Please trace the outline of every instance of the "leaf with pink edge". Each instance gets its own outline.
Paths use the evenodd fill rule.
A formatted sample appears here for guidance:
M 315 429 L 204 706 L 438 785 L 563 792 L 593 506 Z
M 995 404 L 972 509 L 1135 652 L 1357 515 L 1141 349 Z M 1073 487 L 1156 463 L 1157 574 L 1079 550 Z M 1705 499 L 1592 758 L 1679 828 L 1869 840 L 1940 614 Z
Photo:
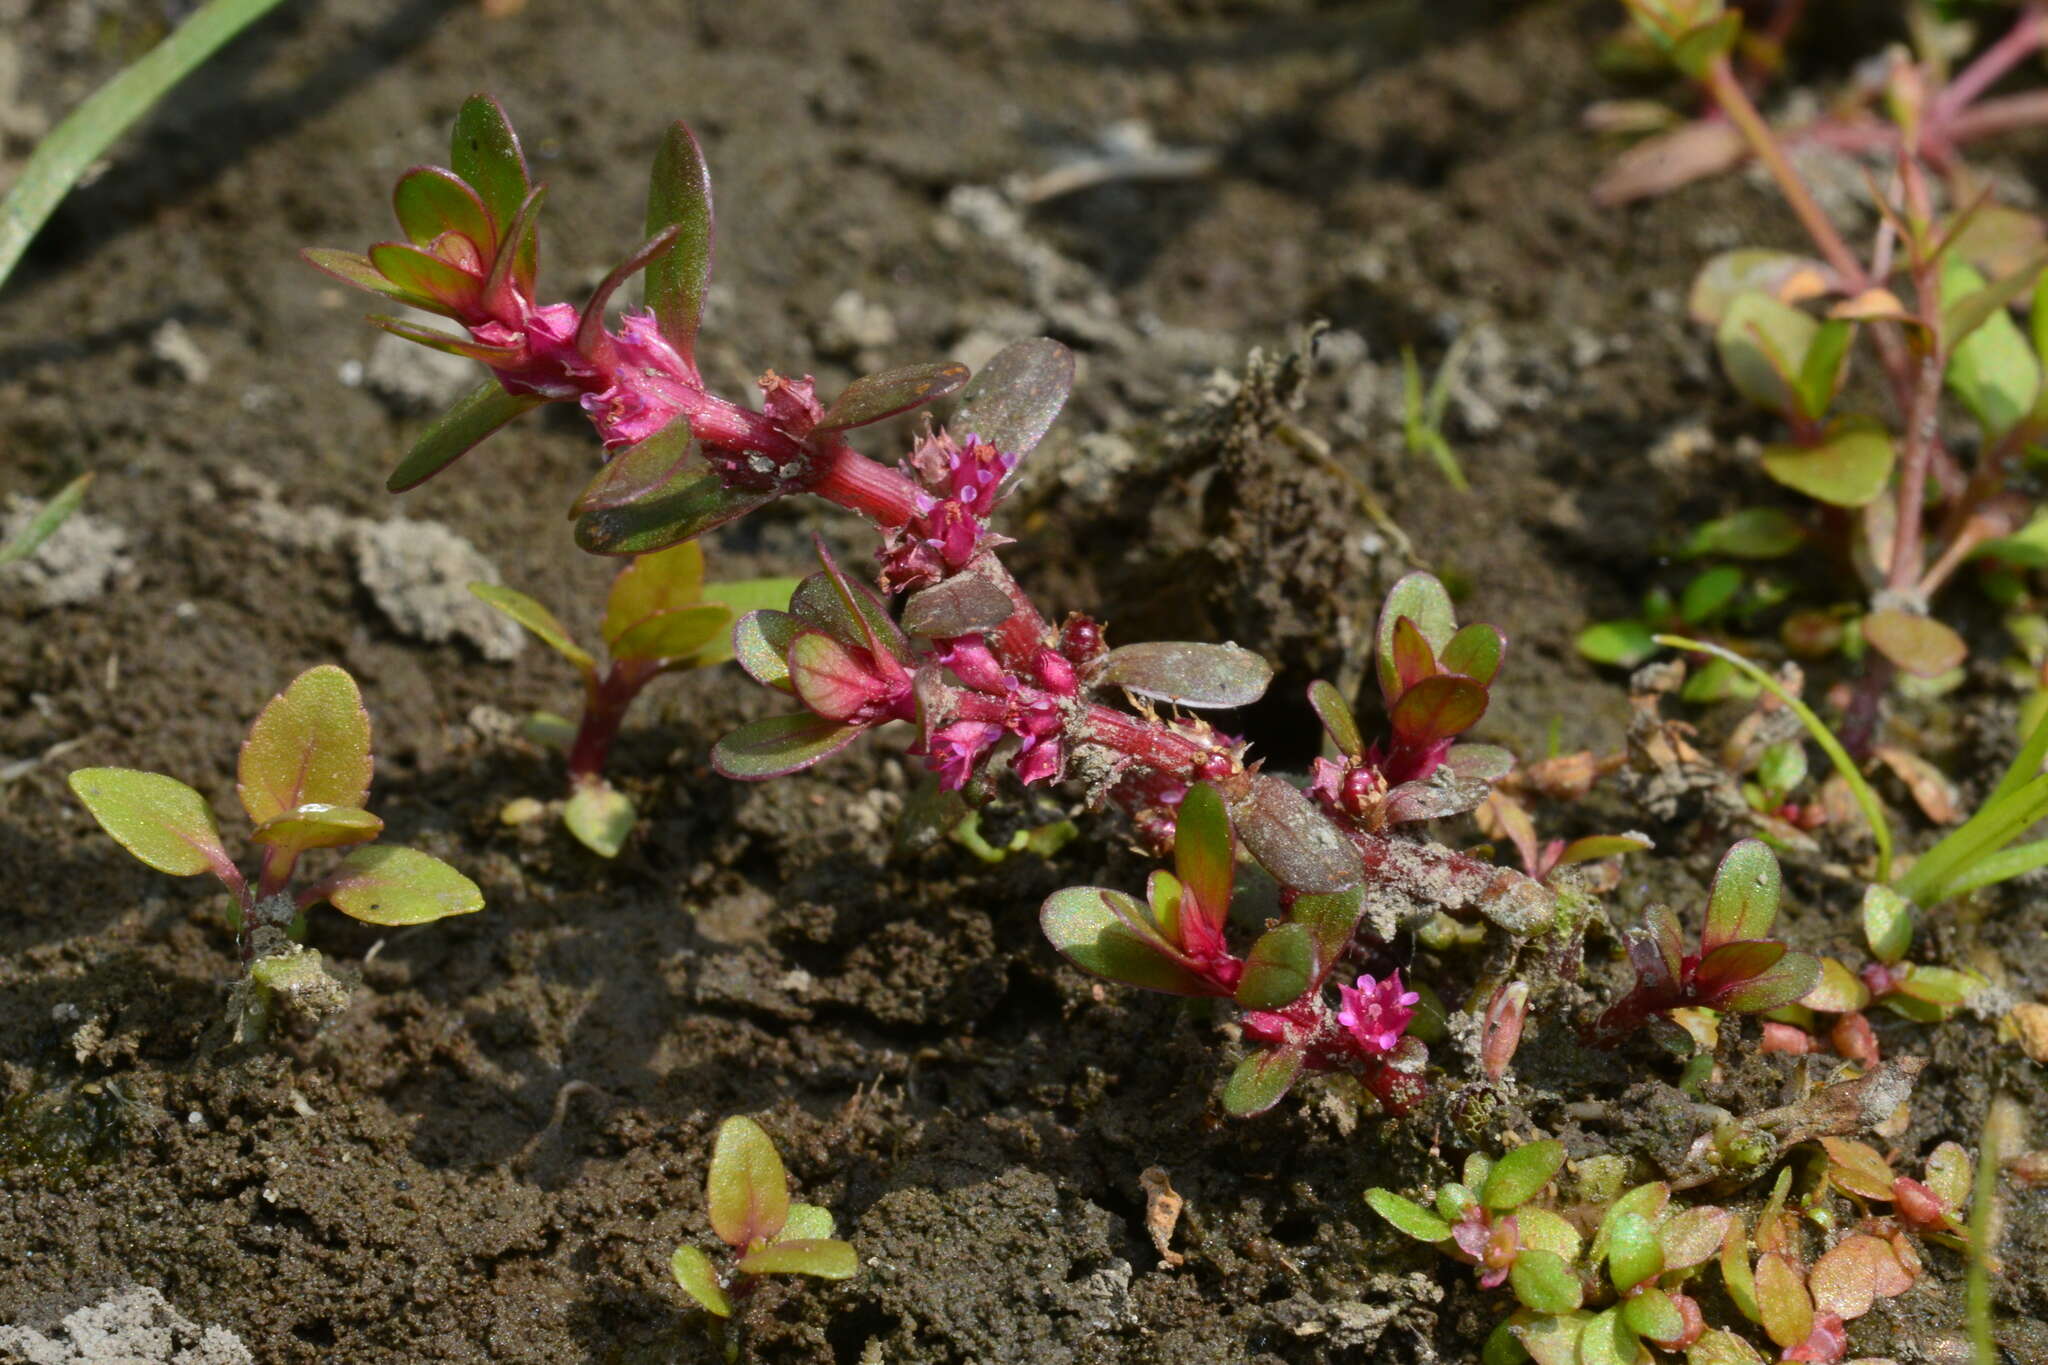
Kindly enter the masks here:
M 758 780 L 786 775 L 808 767 L 840 751 L 863 733 L 863 727 L 840 724 L 820 715 L 804 712 L 791 715 L 771 716 L 745 724 L 717 741 L 712 754 L 713 767 L 722 775 L 740 780 Z
M 438 256 L 408 244 L 378 243 L 370 247 L 369 258 L 375 268 L 414 297 L 414 306 L 458 319 L 476 314 L 482 295 L 483 282 L 481 278 Z
M 1419 571 L 1404 576 L 1388 591 L 1379 616 L 1376 637 L 1376 666 L 1382 693 L 1391 707 L 1401 693 L 1393 653 L 1393 637 L 1398 620 L 1410 619 L 1433 651 L 1441 652 L 1456 634 L 1455 617 L 1448 593 L 1433 575 Z
M 1288 912 L 1290 920 L 1307 928 L 1315 940 L 1317 956 L 1317 980 L 1326 977 L 1350 944 L 1365 909 L 1365 891 L 1361 885 L 1334 892 L 1297 895 Z
M 1865 1233 L 1853 1233 L 1823 1254 L 1808 1272 L 1807 1283 L 1815 1310 L 1851 1320 L 1868 1313 L 1877 1298 L 1895 1297 L 1911 1288 L 1914 1278 L 1902 1265 L 1889 1242 Z
M 1893 1184 L 1897 1177 L 1889 1162 L 1875 1148 L 1859 1140 L 1828 1136 L 1820 1139 L 1829 1159 L 1828 1176 L 1832 1183 L 1845 1192 L 1867 1199 L 1890 1202 L 1893 1194 Z
M 1401 693 L 1389 716 L 1390 725 L 1405 743 L 1417 746 L 1428 745 L 1457 735 L 1468 729 L 1484 715 L 1490 698 L 1487 690 L 1470 679 L 1449 674 L 1440 674 L 1425 679 Z
M 1147 642 L 1116 648 L 1103 658 L 1096 676 L 1100 686 L 1116 686 L 1135 695 L 1197 709 L 1230 709 L 1249 705 L 1263 696 L 1274 675 L 1272 665 L 1260 655 L 1235 645 L 1186 642 Z
M 251 835 L 253 842 L 295 854 L 311 849 L 352 845 L 376 838 L 383 828 L 382 819 L 364 810 L 314 802 L 303 804 L 259 823 Z
M 1289 921 L 1266 932 L 1255 941 L 1244 963 L 1244 970 L 1233 997 L 1241 1008 L 1252 1010 L 1275 1010 L 1293 1004 L 1307 992 L 1316 973 L 1317 955 L 1313 937 L 1307 926 Z
M 771 1138 L 755 1121 L 742 1115 L 725 1118 L 716 1133 L 706 1184 L 707 1213 L 714 1232 L 725 1243 L 740 1252 L 755 1243 L 772 1241 L 786 1225 L 790 1206 L 785 1168 Z
M 387 480 L 387 490 L 396 494 L 408 491 L 435 475 L 517 417 L 541 405 L 545 400 L 534 394 L 510 394 L 493 377 L 469 393 L 425 430 Z
M 508 226 L 528 196 L 530 186 L 527 168 L 517 136 L 501 106 L 489 95 L 477 93 L 465 100 L 458 112 L 452 132 L 450 165 L 456 175 L 472 188 L 500 231 Z
M 1413 620 L 1404 617 L 1396 621 L 1391 640 L 1391 650 L 1398 690 L 1403 693 L 1439 671 L 1434 652 Z
M 797 618 L 781 610 L 763 609 L 747 613 L 735 623 L 732 642 L 733 655 L 745 671 L 759 683 L 793 695 L 795 689 L 790 677 L 787 659 L 790 647 L 803 627 Z
M 1732 941 L 1764 939 L 1774 924 L 1782 892 L 1782 876 L 1775 853 L 1758 839 L 1745 839 L 1732 846 L 1723 856 L 1711 885 L 1706 922 L 1701 941 L 1703 952 Z
M 1074 383 L 1075 360 L 1071 351 L 1056 341 L 1041 337 L 1012 343 L 987 362 L 962 393 L 960 406 L 948 428 L 960 436 L 972 435 L 1006 453 L 1020 458 L 1036 447 L 1063 407 Z
M 1258 1051 L 1242 1060 L 1234 1070 L 1224 1089 L 1222 1099 L 1224 1110 L 1233 1117 L 1250 1117 L 1272 1108 L 1289 1090 L 1303 1069 L 1305 1059 L 1302 1050 L 1295 1048 L 1277 1048 Z
M 251 821 L 259 825 L 307 803 L 359 809 L 365 805 L 372 776 L 371 725 L 356 683 L 346 671 L 334 665 L 320 665 L 303 672 L 265 705 L 254 721 L 239 754 L 237 793 Z
M 1482 622 L 1461 628 L 1441 650 L 1438 662 L 1443 671 L 1469 677 L 1482 686 L 1489 686 L 1497 675 L 1506 647 L 1505 637 L 1496 627 Z
M 303 248 L 299 254 L 309 265 L 344 283 L 415 307 L 434 308 L 434 302 L 430 296 L 416 292 L 386 277 L 365 254 L 333 248 Z
M 1801 952 L 1787 952 L 1775 962 L 1750 976 L 1747 980 L 1722 991 L 1711 1003 L 1713 1007 L 1727 1012 L 1755 1014 L 1777 1009 L 1795 1002 L 1810 991 L 1819 979 L 1820 967 L 1817 957 Z M 1702 962 L 1702 978 L 1715 954 L 1711 953 Z M 1725 945 L 1714 953 L 1726 952 L 1738 945 Z
M 1697 1206 L 1683 1210 L 1666 1221 L 1659 1230 L 1659 1239 L 1662 1249 L 1664 1271 L 1684 1270 L 1703 1264 L 1716 1256 L 1725 1238 L 1733 1216 L 1728 1210 L 1713 1206 Z
M 590 553 L 610 555 L 638 555 L 664 549 L 707 533 L 771 502 L 779 495 L 772 490 L 727 489 L 719 473 L 699 456 L 676 463 L 669 478 L 645 494 L 622 504 L 586 511 L 576 518 L 574 536 L 578 546 Z
M 1624 940 L 1628 954 L 1642 987 L 1654 993 L 1666 993 L 1675 989 L 1681 972 L 1684 947 L 1681 929 L 1676 917 L 1667 906 L 1654 905 L 1645 910 L 1642 927 L 1625 931 Z
M 788 653 L 789 674 L 797 695 L 812 712 L 838 722 L 850 718 L 885 692 L 887 687 L 863 652 L 819 631 L 806 630 L 797 635 Z
M 885 652 L 904 664 L 912 659 L 908 638 L 894 620 L 884 602 L 872 588 L 846 575 L 822 539 L 814 537 L 814 547 L 825 569 L 806 578 L 792 596 L 790 611 L 808 624 L 850 645 L 865 645 L 878 654 Z
M 692 358 L 712 269 L 714 222 L 711 179 L 702 149 L 689 126 L 678 120 L 665 133 L 651 173 L 645 229 L 650 237 L 673 226 L 679 229 L 671 247 L 647 267 L 645 298 L 663 335 L 686 360 Z
M 495 250 L 498 232 L 477 192 L 448 169 L 430 166 L 416 166 L 403 175 L 394 190 L 394 209 L 399 222 L 412 244 L 427 250 L 445 233 L 453 231 L 470 240 L 487 261 Z
M 356 848 L 345 859 L 341 868 L 300 899 L 302 904 L 323 898 L 354 919 L 379 926 L 398 927 L 432 922 L 449 916 L 475 912 L 484 907 L 483 895 L 475 883 L 447 863 L 417 850 L 381 845 Z
M 1787 945 L 1775 940 L 1741 940 L 1719 944 L 1700 958 L 1695 977 L 1699 1002 L 1716 1008 L 1722 994 L 1745 984 L 1771 968 L 1788 954 Z
M 1364 876 L 1360 854 L 1330 820 L 1300 791 L 1269 773 L 1254 775 L 1246 795 L 1231 806 L 1232 825 L 1247 851 L 1282 885 L 1307 893 L 1337 892 L 1359 884 Z
M 610 270 L 587 299 L 580 313 L 573 344 L 576 351 L 584 355 L 603 354 L 611 345 L 605 326 L 605 312 L 614 294 L 631 278 L 668 253 L 674 245 L 682 228 L 672 225 L 650 237 Z
M 403 319 L 382 315 L 369 315 L 366 320 L 378 328 L 398 337 L 443 353 L 475 361 L 494 368 L 515 364 L 523 354 L 519 348 L 493 346 L 473 341 L 468 337 L 417 324 Z
M 681 473 L 683 464 L 699 453 L 687 415 L 680 414 L 658 431 L 607 458 L 594 477 L 584 486 L 569 510 L 569 517 L 626 506 L 655 495 Z
M 1365 745 L 1351 708 L 1337 688 L 1326 681 L 1318 680 L 1311 683 L 1308 692 L 1309 702 L 1334 745 L 1342 755 L 1354 759 L 1364 756 Z
M 875 373 L 853 380 L 831 403 L 812 431 L 822 433 L 858 428 L 907 412 L 946 397 L 962 388 L 970 380 L 969 368 L 956 362 L 934 362 Z
M 76 770 L 69 774 L 68 785 L 102 828 L 138 860 L 167 875 L 183 877 L 211 871 L 234 886 L 240 880 L 221 842 L 213 812 L 203 796 L 187 785 L 164 775 L 132 769 L 102 767 Z
M 1068 887 L 1054 893 L 1041 904 L 1040 926 L 1053 947 L 1075 967 L 1097 977 L 1135 987 L 1171 994 L 1192 996 L 1216 994 L 1210 982 L 1178 960 L 1169 944 L 1150 925 L 1146 908 L 1122 892 L 1096 887 Z
M 508 226 L 501 235 L 501 245 L 485 278 L 482 294 L 483 310 L 501 321 L 520 316 L 521 298 L 532 298 L 537 275 L 539 215 L 548 195 L 547 186 L 533 187 L 518 207 Z
M 1225 804 L 1215 787 L 1203 781 L 1187 790 L 1176 815 L 1174 851 L 1176 878 L 1211 925 L 1219 930 L 1228 920 L 1235 874 L 1235 842 Z
M 847 1242 L 835 1239 L 789 1239 L 770 1244 L 741 1258 L 737 1264 L 738 1271 L 746 1275 L 781 1274 L 803 1274 L 818 1278 L 837 1280 L 850 1278 L 858 1272 L 859 1264 L 855 1248 Z

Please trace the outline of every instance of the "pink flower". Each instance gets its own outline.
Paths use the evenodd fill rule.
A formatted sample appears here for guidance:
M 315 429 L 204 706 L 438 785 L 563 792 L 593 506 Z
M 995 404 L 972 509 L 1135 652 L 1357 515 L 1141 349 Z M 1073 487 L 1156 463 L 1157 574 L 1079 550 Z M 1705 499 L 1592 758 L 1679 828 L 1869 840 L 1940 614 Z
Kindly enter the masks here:
M 1370 975 L 1361 975 L 1355 988 L 1339 984 L 1340 1007 L 1337 1013 L 1338 1022 L 1350 1033 L 1360 1050 L 1368 1056 L 1383 1055 L 1393 1051 L 1414 1015 L 1414 1006 L 1420 1002 L 1419 993 L 1403 991 L 1399 973 L 1395 971 L 1383 982 L 1378 982 Z
M 958 790 L 965 785 L 977 760 L 1003 733 L 1002 727 L 991 723 L 971 721 L 957 721 L 937 731 L 932 737 L 927 756 L 927 765 L 939 775 L 940 786 L 947 790 Z
M 1004 670 L 981 636 L 959 636 L 938 643 L 933 656 L 935 662 L 951 671 L 967 686 L 985 694 L 1006 695 L 1016 692 L 1017 681 Z

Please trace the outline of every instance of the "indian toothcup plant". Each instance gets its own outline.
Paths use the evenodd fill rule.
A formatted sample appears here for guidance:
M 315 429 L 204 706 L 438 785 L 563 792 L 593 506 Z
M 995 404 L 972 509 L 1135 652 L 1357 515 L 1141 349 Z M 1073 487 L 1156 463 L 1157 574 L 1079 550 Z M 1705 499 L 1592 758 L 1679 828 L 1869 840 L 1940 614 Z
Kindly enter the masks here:
M 712 206 L 703 156 L 686 126 L 672 125 L 655 160 L 644 243 L 579 308 L 537 294 L 536 227 L 545 188 L 532 185 L 516 136 L 496 103 L 477 95 L 458 114 L 449 167 L 407 171 L 393 200 L 405 239 L 360 253 L 309 250 L 310 262 L 349 283 L 456 322 L 460 334 L 379 316 L 387 331 L 483 362 L 493 375 L 427 432 L 389 480 L 394 491 L 417 486 L 515 416 L 549 402 L 577 402 L 596 428 L 605 460 L 572 505 L 578 544 L 601 554 L 652 556 L 793 493 L 812 493 L 865 518 L 880 542 L 871 578 L 848 571 L 819 540 L 820 569 L 796 587 L 785 609 L 750 610 L 732 628 L 732 654 L 757 681 L 793 700 L 795 709 L 744 725 L 715 746 L 713 764 L 732 778 L 765 779 L 807 768 L 891 722 L 911 725 L 936 798 L 917 804 L 930 831 L 954 827 L 1007 776 L 1028 787 L 1075 781 L 1094 803 L 1124 810 L 1143 841 L 1183 859 L 1183 880 L 1157 879 L 1150 908 L 1094 888 L 1056 894 L 1043 916 L 1056 945 L 1084 968 L 1138 985 L 1235 999 L 1256 1054 L 1227 1092 L 1233 1111 L 1264 1109 L 1302 1070 L 1353 1069 L 1395 1109 L 1419 1091 L 1420 1047 L 1401 1038 L 1412 1001 L 1395 976 L 1335 975 L 1360 945 L 1390 945 L 1403 925 L 1444 912 L 1528 934 L 1550 921 L 1553 894 L 1525 876 L 1396 831 L 1474 808 L 1513 764 L 1504 750 L 1455 742 L 1483 716 L 1506 642 L 1492 626 L 1456 627 L 1448 594 L 1428 574 L 1411 574 L 1389 592 L 1374 651 L 1391 734 L 1368 747 L 1341 694 L 1319 682 L 1310 695 L 1336 746 L 1306 792 L 1261 769 L 1242 742 L 1198 714 L 1258 701 L 1273 676 L 1267 661 L 1237 645 L 1161 642 L 1111 647 L 1100 622 L 1077 613 L 1054 625 L 1004 567 L 993 520 L 1018 465 L 1049 428 L 1072 386 L 1073 356 L 1050 339 L 1015 343 L 975 376 L 956 363 L 926 364 L 865 377 L 822 403 L 811 379 L 764 373 L 759 410 L 709 392 L 693 358 L 711 262 Z M 1239 846 L 1279 882 L 1290 918 L 1236 958 L 1226 941 L 1231 869 Z M 846 433 L 957 393 L 961 403 L 949 427 L 928 426 L 898 467 L 853 450 Z M 632 273 L 645 272 L 647 307 L 608 324 L 606 305 Z M 564 632 L 521 607 L 545 635 Z

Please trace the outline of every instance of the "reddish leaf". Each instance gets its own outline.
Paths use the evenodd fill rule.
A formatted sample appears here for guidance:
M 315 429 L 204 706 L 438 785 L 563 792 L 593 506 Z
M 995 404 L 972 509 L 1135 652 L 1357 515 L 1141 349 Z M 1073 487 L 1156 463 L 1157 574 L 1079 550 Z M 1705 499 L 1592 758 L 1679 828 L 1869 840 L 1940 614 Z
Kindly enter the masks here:
M 972 435 L 1006 453 L 1021 457 L 1037 445 L 1059 413 L 1071 391 L 1074 378 L 1074 356 L 1065 346 L 1046 337 L 1012 343 L 989 361 L 967 386 L 950 428 L 961 435 Z
M 1428 678 L 1402 692 L 1390 715 L 1391 726 L 1405 743 L 1419 747 L 1452 737 L 1468 729 L 1484 715 L 1488 704 L 1488 691 L 1470 679 L 1448 674 L 1439 674 Z
M 911 366 L 864 376 L 851 382 L 826 410 L 812 431 L 822 433 L 862 427 L 907 412 L 950 395 L 968 382 L 971 372 L 958 362 L 941 362 Z

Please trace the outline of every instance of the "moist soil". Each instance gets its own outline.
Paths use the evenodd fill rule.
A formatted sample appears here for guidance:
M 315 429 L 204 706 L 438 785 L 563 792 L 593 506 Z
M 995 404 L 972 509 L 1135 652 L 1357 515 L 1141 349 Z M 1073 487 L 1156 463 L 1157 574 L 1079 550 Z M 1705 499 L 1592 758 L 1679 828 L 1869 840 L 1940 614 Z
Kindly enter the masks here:
M 138 1285 L 267 1362 L 717 1360 L 666 1265 L 676 1244 L 708 1241 L 701 1186 L 711 1132 L 727 1114 L 754 1114 L 776 1135 L 802 1197 L 834 1209 L 863 1266 L 847 1283 L 769 1282 L 754 1299 L 747 1349 L 770 1362 L 1469 1361 L 1505 1306 L 1469 1273 L 1379 1223 L 1361 1190 L 1432 1186 L 1468 1151 L 1549 1132 L 1579 1156 L 1665 1152 L 1699 1131 L 1655 1048 L 1586 1052 L 1572 1024 L 1623 984 L 1610 933 L 1537 1015 L 1509 1092 L 1459 1091 L 1474 1069 L 1448 1041 L 1440 1093 L 1407 1120 L 1377 1118 L 1339 1084 L 1312 1083 L 1264 1118 L 1225 1121 L 1215 1095 L 1237 1043 L 1207 1010 L 1100 986 L 1059 964 L 1036 930 L 1038 903 L 1061 884 L 1139 885 L 1147 865 L 1106 818 L 1052 857 L 892 856 L 888 831 L 917 765 L 883 740 L 789 780 L 735 786 L 708 770 L 713 739 L 771 705 L 732 669 L 664 680 L 633 713 L 613 764 L 644 818 L 618 860 L 589 855 L 549 819 L 506 824 L 508 802 L 560 794 L 559 759 L 520 737 L 518 716 L 575 706 L 574 678 L 552 654 L 393 607 L 352 528 L 398 516 L 441 524 L 588 636 L 610 567 L 576 552 L 561 511 L 593 466 L 587 428 L 553 409 L 401 500 L 381 480 L 458 375 L 378 347 L 359 303 L 295 260 L 301 244 L 359 246 L 388 235 L 387 185 L 409 163 L 439 160 L 458 101 L 486 87 L 508 106 L 552 192 L 543 278 L 576 297 L 636 241 L 644 169 L 668 119 L 692 120 L 713 164 L 721 219 L 704 366 L 735 394 L 769 365 L 835 386 L 860 371 L 1056 335 L 1082 358 L 1076 395 L 1006 512 L 1016 572 L 1052 612 L 1090 610 L 1120 639 L 1235 639 L 1277 661 L 1276 699 L 1239 722 L 1282 771 L 1314 754 L 1300 687 L 1315 675 L 1358 683 L 1370 614 L 1395 574 L 1425 562 L 1513 641 L 1483 736 L 1519 751 L 1623 748 L 1626 682 L 1574 656 L 1581 624 L 1626 612 L 1689 524 L 1773 496 L 1743 444 L 1769 429 L 1733 405 L 1682 305 L 1691 271 L 1715 248 L 1797 242 L 1773 198 L 1739 174 L 1625 212 L 1596 209 L 1587 189 L 1613 152 L 1579 127 L 1587 103 L 1627 92 L 1593 68 L 1609 5 L 1200 0 L 532 5 L 502 17 L 450 0 L 283 7 L 172 96 L 58 214 L 0 300 L 0 491 L 27 497 L 99 472 L 67 563 L 0 580 L 0 1320 L 59 1337 L 65 1315 Z M 63 786 L 68 768 L 114 763 L 178 774 L 231 811 L 234 749 L 256 708 L 300 669 L 330 660 L 360 679 L 378 734 L 376 799 L 393 837 L 457 862 L 485 888 L 485 913 L 402 932 L 316 912 L 309 939 L 354 986 L 339 1017 L 250 1048 L 228 1034 L 233 945 L 215 889 L 147 871 L 100 833 Z M 1 165 L 162 30 L 168 5 L 2 0 Z M 1895 1147 L 1908 1158 L 1975 1135 L 1994 1092 L 2044 1113 L 2039 1072 L 1981 1018 L 1930 1028 L 1880 1021 L 1887 1055 L 1927 1059 Z M 1728 827 L 1694 802 L 1650 811 L 1610 784 L 1584 803 L 1536 808 L 1546 834 L 1639 827 L 1658 840 L 1606 901 L 1617 924 L 1666 897 L 1690 919 Z M 2035 888 L 2020 885 L 1931 934 L 1930 953 L 1982 967 L 2020 998 L 2048 992 Z M 1917 722 L 1920 747 L 1975 795 L 2010 743 L 2013 695 L 1990 666 Z M 1954 1360 L 1963 1261 L 1930 1248 L 1923 1282 L 1855 1325 L 1853 1353 Z M 1474 488 L 1463 496 L 1399 443 L 1399 348 L 1433 368 L 1457 333 L 1472 334 L 1449 428 Z M 1998 1306 L 2009 1360 L 2042 1360 L 2043 1197 L 2008 1182 Z M 713 576 L 802 572 L 813 529 L 860 557 L 859 528 L 789 502 L 712 539 Z M 1855 884 L 1824 834 L 1821 854 L 1790 861 L 1789 936 L 1857 962 Z M 1208 170 L 1031 198 L 1034 178 L 1142 137 L 1213 158 Z M 1825 1064 L 1732 1056 L 1707 1098 L 1743 1114 L 1799 1096 Z M 1160 1167 L 1187 1202 L 1168 1266 L 1146 1232 L 1144 1172 Z M 1802 75 L 1824 80 L 1892 35 L 1831 21 Z M 1382 956 L 1457 1000 L 1476 968 L 1403 942 Z M 1854 595 L 1823 561 L 1803 575 L 1821 602 Z M 900 453 L 905 424 L 868 443 Z

